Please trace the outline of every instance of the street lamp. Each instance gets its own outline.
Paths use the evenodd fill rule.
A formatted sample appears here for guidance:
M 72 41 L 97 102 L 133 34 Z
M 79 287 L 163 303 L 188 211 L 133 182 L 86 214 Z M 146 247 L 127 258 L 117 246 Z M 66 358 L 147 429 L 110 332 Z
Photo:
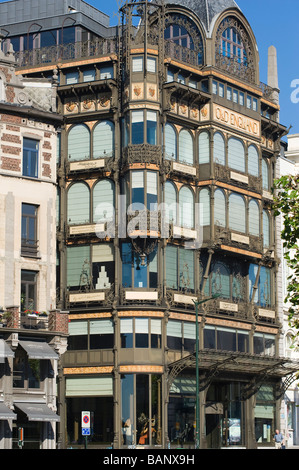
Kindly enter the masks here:
M 196 420 L 195 443 L 195 449 L 199 449 L 199 369 L 198 365 L 199 357 L 199 335 L 198 312 L 198 305 L 202 304 L 210 300 L 212 300 L 219 297 L 221 295 L 215 295 L 211 297 L 200 301 L 193 301 L 195 305 L 196 321 Z

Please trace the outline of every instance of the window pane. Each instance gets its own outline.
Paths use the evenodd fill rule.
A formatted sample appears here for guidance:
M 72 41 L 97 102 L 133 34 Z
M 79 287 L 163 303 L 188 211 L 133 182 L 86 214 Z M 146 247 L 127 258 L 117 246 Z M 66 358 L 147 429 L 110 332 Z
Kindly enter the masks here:
M 230 272 L 228 267 L 222 262 L 215 262 L 212 268 L 211 282 L 212 290 L 212 295 L 220 295 L 224 298 L 230 298 Z
M 90 158 L 90 133 L 88 128 L 84 125 L 79 124 L 71 128 L 68 137 L 68 156 L 70 161 L 86 160 Z
M 169 246 L 167 246 L 166 249 L 166 281 L 167 287 L 171 288 L 172 289 L 177 289 L 177 272 L 178 268 L 177 263 L 177 248 Z
M 85 286 L 90 285 L 91 280 L 90 263 L 90 246 L 82 246 L 77 247 L 67 247 L 67 286 L 72 287 L 81 287 Z
M 200 191 L 199 196 L 199 224 L 201 227 L 210 225 L 210 192 L 208 189 L 204 189 Z
M 251 145 L 248 150 L 248 171 L 251 175 L 258 176 L 259 176 L 259 159 L 258 152 L 255 146 Z
M 133 72 L 142 72 L 143 70 L 143 57 L 133 57 L 132 61 L 133 65 Z
M 269 248 L 270 244 L 270 221 L 268 213 L 264 210 L 263 213 L 263 240 L 264 246 L 265 248 Z
M 214 328 L 206 327 L 204 329 L 204 348 L 209 349 L 216 349 L 216 333 Z
M 260 232 L 260 228 L 259 217 L 260 219 L 259 212 L 259 206 L 257 202 L 253 200 L 251 200 L 249 204 L 249 232 L 250 234 L 255 236 L 259 236 Z
M 230 229 L 245 233 L 246 227 L 246 221 L 245 202 L 242 196 L 234 194 L 231 194 L 229 198 L 229 225 Z
M 180 222 L 180 226 L 184 227 L 193 228 L 194 226 L 194 201 L 193 194 L 191 189 L 185 186 L 183 187 L 182 187 L 179 193 L 179 200 Z
M 165 128 L 165 158 L 167 159 L 171 159 L 175 160 L 177 155 L 176 136 L 176 134 L 175 130 L 172 125 L 166 123 Z
M 144 141 L 144 115 L 143 111 L 133 111 L 132 114 L 132 144 L 142 144 Z
M 215 163 L 222 164 L 220 165 L 225 165 L 225 146 L 224 139 L 221 134 L 217 132 L 214 136 L 214 159 Z
M 180 162 L 189 164 L 193 165 L 193 140 L 191 135 L 188 131 L 184 130 L 182 130 L 179 135 L 179 158 Z
M 97 223 L 105 221 L 114 221 L 114 182 L 110 180 L 106 179 L 95 184 L 93 191 L 93 222 Z
M 234 351 L 236 351 L 236 332 L 232 330 L 224 330 L 217 329 L 217 350 Z
M 98 124 L 95 128 L 93 134 L 93 158 L 108 157 L 112 157 L 114 154 L 114 126 L 112 122 L 108 121 L 103 121 Z
M 179 248 L 179 277 L 180 287 L 183 289 L 194 290 L 194 254 L 193 250 L 183 249 L 185 248 Z
M 142 171 L 133 171 L 132 174 L 132 204 L 144 204 L 144 172 Z
M 38 160 L 39 146 L 39 142 L 35 140 L 24 138 L 23 141 L 23 175 L 31 177 L 38 177 Z
M 225 227 L 226 225 L 226 211 L 225 196 L 222 190 L 217 189 L 214 194 L 214 221 L 215 225 L 217 225 Z
M 82 224 L 90 222 L 90 191 L 88 187 L 85 183 L 74 183 L 68 191 L 67 198 L 68 203 L 67 210 L 68 224 Z
M 147 111 L 147 143 L 152 145 L 156 145 L 157 143 L 157 115 L 155 112 Z
M 172 221 L 175 225 L 177 222 L 177 195 L 175 187 L 172 182 L 167 181 L 165 184 L 165 221 L 171 223 Z
M 245 172 L 245 152 L 244 147 L 241 141 L 237 139 L 233 138 L 230 138 L 228 144 L 228 163 L 229 167 L 236 170 L 241 172 Z
M 125 287 L 132 287 L 132 248 L 130 244 L 128 243 L 123 243 L 122 246 L 122 286 Z
M 108 66 L 106 67 L 102 67 L 100 71 L 100 80 L 107 79 L 113 78 L 113 66 Z
M 199 164 L 209 163 L 210 159 L 210 143 L 209 134 L 206 132 L 201 132 L 199 136 Z

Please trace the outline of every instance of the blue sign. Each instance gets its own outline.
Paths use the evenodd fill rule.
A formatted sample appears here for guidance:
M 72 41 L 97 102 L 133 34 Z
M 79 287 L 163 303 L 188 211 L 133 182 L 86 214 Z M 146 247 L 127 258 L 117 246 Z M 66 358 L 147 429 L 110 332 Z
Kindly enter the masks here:
M 84 436 L 90 435 L 90 428 L 82 428 L 82 435 L 86 435 Z

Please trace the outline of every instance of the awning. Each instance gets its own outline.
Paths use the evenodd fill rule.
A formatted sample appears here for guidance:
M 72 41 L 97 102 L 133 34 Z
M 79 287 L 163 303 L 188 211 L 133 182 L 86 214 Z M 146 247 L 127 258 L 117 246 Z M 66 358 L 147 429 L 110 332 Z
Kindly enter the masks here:
M 0 341 L 0 361 L 6 358 L 10 357 L 14 357 L 14 353 L 7 344 L 5 340 L 1 338 Z
M 58 359 L 58 354 L 44 341 L 18 341 L 21 346 L 27 353 L 30 359 Z
M 60 417 L 51 410 L 46 404 L 42 403 L 14 403 L 15 406 L 25 414 L 26 414 L 29 421 L 40 421 L 44 422 L 49 421 L 60 422 Z
M 0 404 L 0 420 L 8 420 L 10 419 L 15 420 L 17 417 L 17 415 L 10 410 L 2 401 Z

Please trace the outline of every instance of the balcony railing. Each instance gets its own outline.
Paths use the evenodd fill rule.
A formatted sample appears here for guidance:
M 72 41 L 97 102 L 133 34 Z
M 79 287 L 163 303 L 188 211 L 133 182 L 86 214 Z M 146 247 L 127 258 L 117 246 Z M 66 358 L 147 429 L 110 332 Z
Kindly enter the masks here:
M 20 51 L 15 54 L 17 64 L 19 68 L 54 64 L 63 61 L 68 61 L 78 59 L 86 59 L 94 57 L 109 55 L 117 52 L 117 39 L 108 39 L 98 38 L 93 41 L 79 42 L 34 49 L 24 51 Z

